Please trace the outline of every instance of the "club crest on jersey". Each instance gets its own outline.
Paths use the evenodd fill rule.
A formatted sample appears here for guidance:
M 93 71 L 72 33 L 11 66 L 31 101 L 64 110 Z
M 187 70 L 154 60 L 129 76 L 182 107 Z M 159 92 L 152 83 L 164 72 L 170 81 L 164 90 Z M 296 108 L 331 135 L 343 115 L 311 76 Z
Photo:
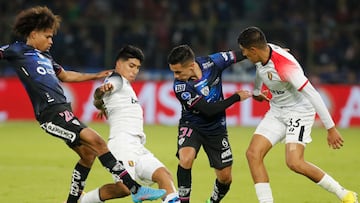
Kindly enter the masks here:
M 134 161 L 130 160 L 129 159 L 128 164 L 130 167 L 134 167 L 135 166 Z
M 209 94 L 209 88 L 210 87 L 207 86 L 203 87 L 200 91 L 204 96 L 208 96 Z
M 273 76 L 271 72 L 267 72 L 268 79 L 271 80 L 272 80 Z

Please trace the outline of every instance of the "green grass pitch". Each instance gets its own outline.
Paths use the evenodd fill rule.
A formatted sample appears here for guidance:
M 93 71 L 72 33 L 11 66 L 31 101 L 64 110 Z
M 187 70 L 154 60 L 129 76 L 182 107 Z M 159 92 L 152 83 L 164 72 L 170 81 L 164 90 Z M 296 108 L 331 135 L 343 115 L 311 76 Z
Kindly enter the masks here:
M 74 165 L 78 158 L 63 142 L 50 136 L 41 130 L 37 122 L 5 122 L 0 124 L 0 202 L 23 203 L 61 203 L 65 200 L 68 191 L 71 173 Z M 313 141 L 306 149 L 305 158 L 327 172 L 347 188 L 360 192 L 360 128 L 339 129 L 345 140 L 344 147 L 339 150 L 332 150 L 327 146 L 326 137 L 326 131 L 322 128 L 313 128 Z M 323 190 L 318 186 L 302 176 L 292 172 L 286 167 L 284 159 L 284 144 L 278 144 L 268 155 L 266 162 L 271 182 L 274 197 L 277 203 L 336 203 L 340 202 L 335 196 Z M 257 201 L 253 185 L 245 157 L 245 151 L 250 140 L 254 128 L 246 127 L 229 127 L 229 135 L 234 157 L 233 174 L 233 183 L 229 192 L 222 202 L 227 203 L 256 203 Z M 171 171 L 176 182 L 177 160 L 175 156 L 176 148 L 176 126 L 145 126 L 145 131 L 147 135 L 147 146 Z M 209 196 L 213 186 L 214 178 L 214 171 L 210 168 L 205 153 L 201 151 L 193 167 L 193 187 L 191 202 L 196 203 L 204 202 Z M 85 190 L 87 191 L 108 182 L 112 182 L 112 178 L 102 167 L 97 160 L 89 176 Z M 108 125 L 101 123 L 90 123 L 89 126 L 95 129 L 106 139 L 108 135 Z M 128 198 L 113 200 L 107 202 L 133 202 Z M 152 201 L 157 203 L 162 201 Z

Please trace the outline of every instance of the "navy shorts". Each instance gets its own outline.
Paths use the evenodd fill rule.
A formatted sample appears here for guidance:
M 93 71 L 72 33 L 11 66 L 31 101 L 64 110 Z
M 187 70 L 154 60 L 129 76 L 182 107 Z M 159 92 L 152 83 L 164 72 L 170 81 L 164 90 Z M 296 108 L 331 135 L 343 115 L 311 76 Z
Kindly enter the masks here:
M 41 128 L 45 130 L 48 133 L 52 135 L 65 141 L 68 146 L 71 147 L 80 146 L 80 134 L 81 130 L 88 127 L 83 123 L 76 117 L 72 111 L 71 105 L 68 103 L 65 104 L 59 104 L 50 106 L 43 111 L 38 118 Z
M 196 130 L 188 126 L 184 125 L 180 125 L 178 129 L 178 150 L 176 155 L 178 158 L 178 151 L 183 147 L 193 147 L 196 151 L 196 155 L 197 155 L 202 145 L 204 150 L 207 155 L 211 167 L 217 169 L 222 169 L 228 166 L 231 166 L 233 162 L 233 158 L 230 144 L 228 138 L 228 134 L 213 135 L 209 135 L 202 133 L 200 133 Z

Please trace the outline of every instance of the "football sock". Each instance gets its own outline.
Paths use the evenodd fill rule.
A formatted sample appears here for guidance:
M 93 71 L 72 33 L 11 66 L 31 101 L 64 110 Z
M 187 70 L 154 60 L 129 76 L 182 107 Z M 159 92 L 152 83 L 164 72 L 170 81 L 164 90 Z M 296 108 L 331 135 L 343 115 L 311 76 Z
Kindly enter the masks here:
M 256 193 L 259 201 L 259 203 L 273 203 L 273 198 L 271 188 L 269 183 L 256 183 L 255 186 Z
M 344 189 L 341 185 L 330 176 L 327 174 L 324 175 L 324 176 L 317 184 L 326 190 L 330 192 L 335 194 L 339 199 L 342 199 L 348 192 L 348 190 Z
M 189 169 L 185 169 L 178 165 L 177 176 L 178 181 L 178 185 L 179 195 L 181 203 L 189 203 L 190 199 L 192 175 L 191 174 L 191 168 Z
M 67 203 L 77 203 L 77 201 L 80 197 L 82 193 L 85 186 L 85 181 L 89 173 L 90 169 L 90 168 L 85 167 L 77 163 L 73 171 L 71 181 L 70 189 L 67 201 Z
M 137 193 L 138 189 L 142 186 L 132 179 L 130 175 L 126 170 L 123 165 L 121 161 L 117 161 L 113 155 L 112 156 L 111 152 L 108 152 L 98 157 L 101 163 L 101 164 L 113 174 L 119 176 L 119 177 L 128 188 L 131 192 L 133 194 Z
M 214 187 L 210 200 L 214 203 L 219 203 L 221 200 L 226 194 L 229 190 L 230 188 L 230 184 L 223 184 L 221 183 L 216 179 L 214 186 Z
M 84 194 L 80 200 L 79 203 L 102 203 L 104 202 L 100 200 L 99 189 L 100 188 L 97 188 Z

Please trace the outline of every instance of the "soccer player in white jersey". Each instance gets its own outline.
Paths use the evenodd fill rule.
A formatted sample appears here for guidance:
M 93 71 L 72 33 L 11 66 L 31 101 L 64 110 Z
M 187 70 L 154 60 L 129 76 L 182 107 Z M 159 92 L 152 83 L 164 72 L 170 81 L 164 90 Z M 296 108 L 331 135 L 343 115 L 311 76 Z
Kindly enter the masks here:
M 99 116 L 105 116 L 108 120 L 110 131 L 108 146 L 115 157 L 123 161 L 123 164 L 133 178 L 145 184 L 151 184 L 156 182 L 160 188 L 166 190 L 166 194 L 163 198 L 163 203 L 180 203 L 179 197 L 173 182 L 172 175 L 164 165 L 144 146 L 146 139 L 143 129 L 143 111 L 136 94 L 130 84 L 135 80 L 144 57 L 143 52 L 138 48 L 131 45 L 127 45 L 120 50 L 116 58 L 116 63 L 115 70 L 94 93 L 94 105 L 101 111 Z M 118 178 L 114 176 L 115 183 L 108 184 L 84 194 L 80 199 L 80 203 L 96 203 L 111 199 L 124 197 L 130 195 L 130 192 Z
M 305 176 L 326 190 L 334 194 L 344 203 L 358 203 L 357 194 L 344 188 L 328 174 L 316 166 L 304 160 L 304 152 L 306 145 L 312 141 L 310 133 L 313 125 L 316 113 L 318 114 L 327 131 L 328 135 L 327 139 L 328 145 L 334 149 L 340 149 L 343 145 L 343 138 L 336 128 L 334 123 L 321 97 L 305 75 L 301 67 L 294 57 L 287 51 L 273 44 L 267 43 L 264 33 L 258 27 L 249 27 L 242 31 L 238 38 L 238 44 L 244 56 L 245 56 L 256 65 L 256 75 L 255 84 L 253 92 L 253 98 L 259 101 L 266 100 L 270 102 L 270 108 L 263 119 L 257 127 L 247 150 L 246 155 L 251 173 L 255 186 L 257 196 L 260 203 L 272 203 L 274 202 L 267 172 L 264 163 L 264 158 L 271 148 L 279 142 L 284 141 L 286 148 L 286 163 L 289 168 L 295 172 Z M 272 94 L 271 100 L 261 89 L 264 83 Z

